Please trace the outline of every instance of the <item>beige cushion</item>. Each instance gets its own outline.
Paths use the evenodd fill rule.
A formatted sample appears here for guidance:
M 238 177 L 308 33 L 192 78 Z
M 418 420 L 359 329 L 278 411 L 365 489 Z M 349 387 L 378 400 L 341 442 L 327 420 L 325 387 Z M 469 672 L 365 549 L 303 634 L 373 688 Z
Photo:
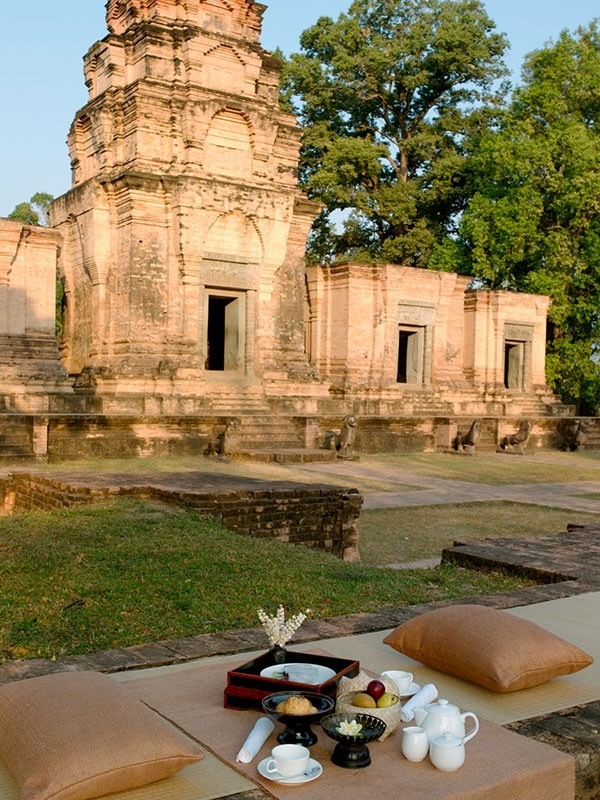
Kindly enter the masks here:
M 117 682 L 106 675 L 94 672 L 57 673 L 0 686 L 0 754 L 19 785 L 22 800 L 83 800 L 143 785 L 161 779 L 202 758 L 204 754 L 198 745 L 141 702 L 131 697 Z
M 384 642 L 400 652 L 430 667 L 498 692 L 510 692 L 538 685 L 554 677 L 573 673 L 591 664 L 594 660 L 582 650 L 529 621 L 524 620 L 504 611 L 476 605 L 454 605 L 425 613 L 401 625 L 384 638 Z

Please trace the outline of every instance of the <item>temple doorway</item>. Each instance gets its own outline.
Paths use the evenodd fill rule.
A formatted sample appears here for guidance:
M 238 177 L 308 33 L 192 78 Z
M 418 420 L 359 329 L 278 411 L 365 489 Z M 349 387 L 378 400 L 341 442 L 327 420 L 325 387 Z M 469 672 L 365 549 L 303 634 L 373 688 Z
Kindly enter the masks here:
M 398 343 L 397 382 L 407 384 L 421 384 L 423 381 L 423 328 L 412 328 L 400 327 Z
M 242 363 L 243 317 L 243 301 L 242 296 L 231 293 L 208 294 L 207 324 L 206 335 L 206 369 L 210 371 L 235 371 L 239 369 Z
M 504 384 L 505 388 L 523 392 L 524 386 L 524 366 L 525 342 L 517 342 L 505 341 L 504 374 Z

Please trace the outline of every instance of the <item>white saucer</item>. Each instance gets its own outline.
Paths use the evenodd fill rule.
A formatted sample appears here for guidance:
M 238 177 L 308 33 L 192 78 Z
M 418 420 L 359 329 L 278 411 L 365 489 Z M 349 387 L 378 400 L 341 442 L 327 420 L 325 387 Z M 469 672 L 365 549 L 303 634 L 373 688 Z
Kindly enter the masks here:
M 413 681 L 408 687 L 405 691 L 401 692 L 400 696 L 404 698 L 413 696 L 421 689 L 420 685 Z
M 323 767 L 319 762 L 311 758 L 309 760 L 307 771 L 318 768 L 316 772 L 308 776 L 304 774 L 297 776 L 287 778 L 282 776 L 277 772 L 267 772 L 265 768 L 267 763 L 271 759 L 268 757 L 259 762 L 257 769 L 261 776 L 269 780 L 280 783 L 291 784 L 303 784 L 317 779 L 323 773 Z

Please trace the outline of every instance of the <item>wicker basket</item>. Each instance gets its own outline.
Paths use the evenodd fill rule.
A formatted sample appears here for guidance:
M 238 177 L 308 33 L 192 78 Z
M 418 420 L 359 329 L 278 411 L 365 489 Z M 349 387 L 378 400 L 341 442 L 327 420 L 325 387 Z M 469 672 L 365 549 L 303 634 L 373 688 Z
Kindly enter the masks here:
M 336 702 L 336 713 L 343 713 L 347 714 L 356 713 L 361 713 L 371 715 L 385 722 L 387 727 L 383 734 L 379 737 L 377 741 L 383 741 L 398 728 L 401 720 L 401 703 L 399 698 L 397 703 L 391 706 L 383 708 L 365 708 L 353 706 L 351 701 L 353 697 L 359 690 L 338 694 Z

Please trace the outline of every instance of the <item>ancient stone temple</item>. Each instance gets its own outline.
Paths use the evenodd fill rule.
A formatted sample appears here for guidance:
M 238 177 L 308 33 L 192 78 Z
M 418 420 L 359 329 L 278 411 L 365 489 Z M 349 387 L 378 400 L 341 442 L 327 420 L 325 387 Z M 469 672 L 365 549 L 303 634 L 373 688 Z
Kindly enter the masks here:
M 70 373 L 79 376 L 79 387 L 89 385 L 103 401 L 103 410 L 173 413 L 206 411 L 209 397 L 280 395 L 296 382 L 315 381 L 304 350 L 303 312 L 305 240 L 317 209 L 297 189 L 296 171 L 301 133 L 294 119 L 278 109 L 279 66 L 276 60 L 259 46 L 263 6 L 250 0 L 110 0 L 107 5 L 108 36 L 90 48 L 83 63 L 89 101 L 76 115 L 68 137 L 74 187 L 51 206 L 51 223 L 65 237 L 60 267 L 65 289 L 65 329 L 63 359 Z
M 353 434 L 358 451 L 446 449 L 472 428 L 489 448 L 514 435 L 526 418 L 532 444 L 553 444 L 560 417 L 570 414 L 544 382 L 547 297 L 472 289 L 469 277 L 386 264 L 336 264 L 305 267 L 305 241 L 318 208 L 299 191 L 297 177 L 301 132 L 294 118 L 279 109 L 280 64 L 259 45 L 264 6 L 251 0 L 109 0 L 106 6 L 108 34 L 89 49 L 83 61 L 89 100 L 76 114 L 68 135 L 73 187 L 50 206 L 51 231 L 0 220 L 0 420 L 0 448 L 6 425 L 15 427 L 15 412 L 45 412 L 46 417 L 23 420 L 24 435 L 55 459 L 83 456 L 199 453 L 213 449 L 284 449 L 325 448 L 339 437 L 343 418 L 359 418 Z M 60 359 L 54 336 L 53 291 L 56 269 L 64 289 Z
M 467 276 L 392 265 L 340 264 L 308 268 L 309 304 L 307 335 L 310 357 L 319 374 L 339 396 L 353 397 L 379 414 L 393 415 L 482 413 L 499 415 L 540 414 L 557 403 L 545 383 L 545 337 L 548 297 L 513 292 L 472 290 Z

